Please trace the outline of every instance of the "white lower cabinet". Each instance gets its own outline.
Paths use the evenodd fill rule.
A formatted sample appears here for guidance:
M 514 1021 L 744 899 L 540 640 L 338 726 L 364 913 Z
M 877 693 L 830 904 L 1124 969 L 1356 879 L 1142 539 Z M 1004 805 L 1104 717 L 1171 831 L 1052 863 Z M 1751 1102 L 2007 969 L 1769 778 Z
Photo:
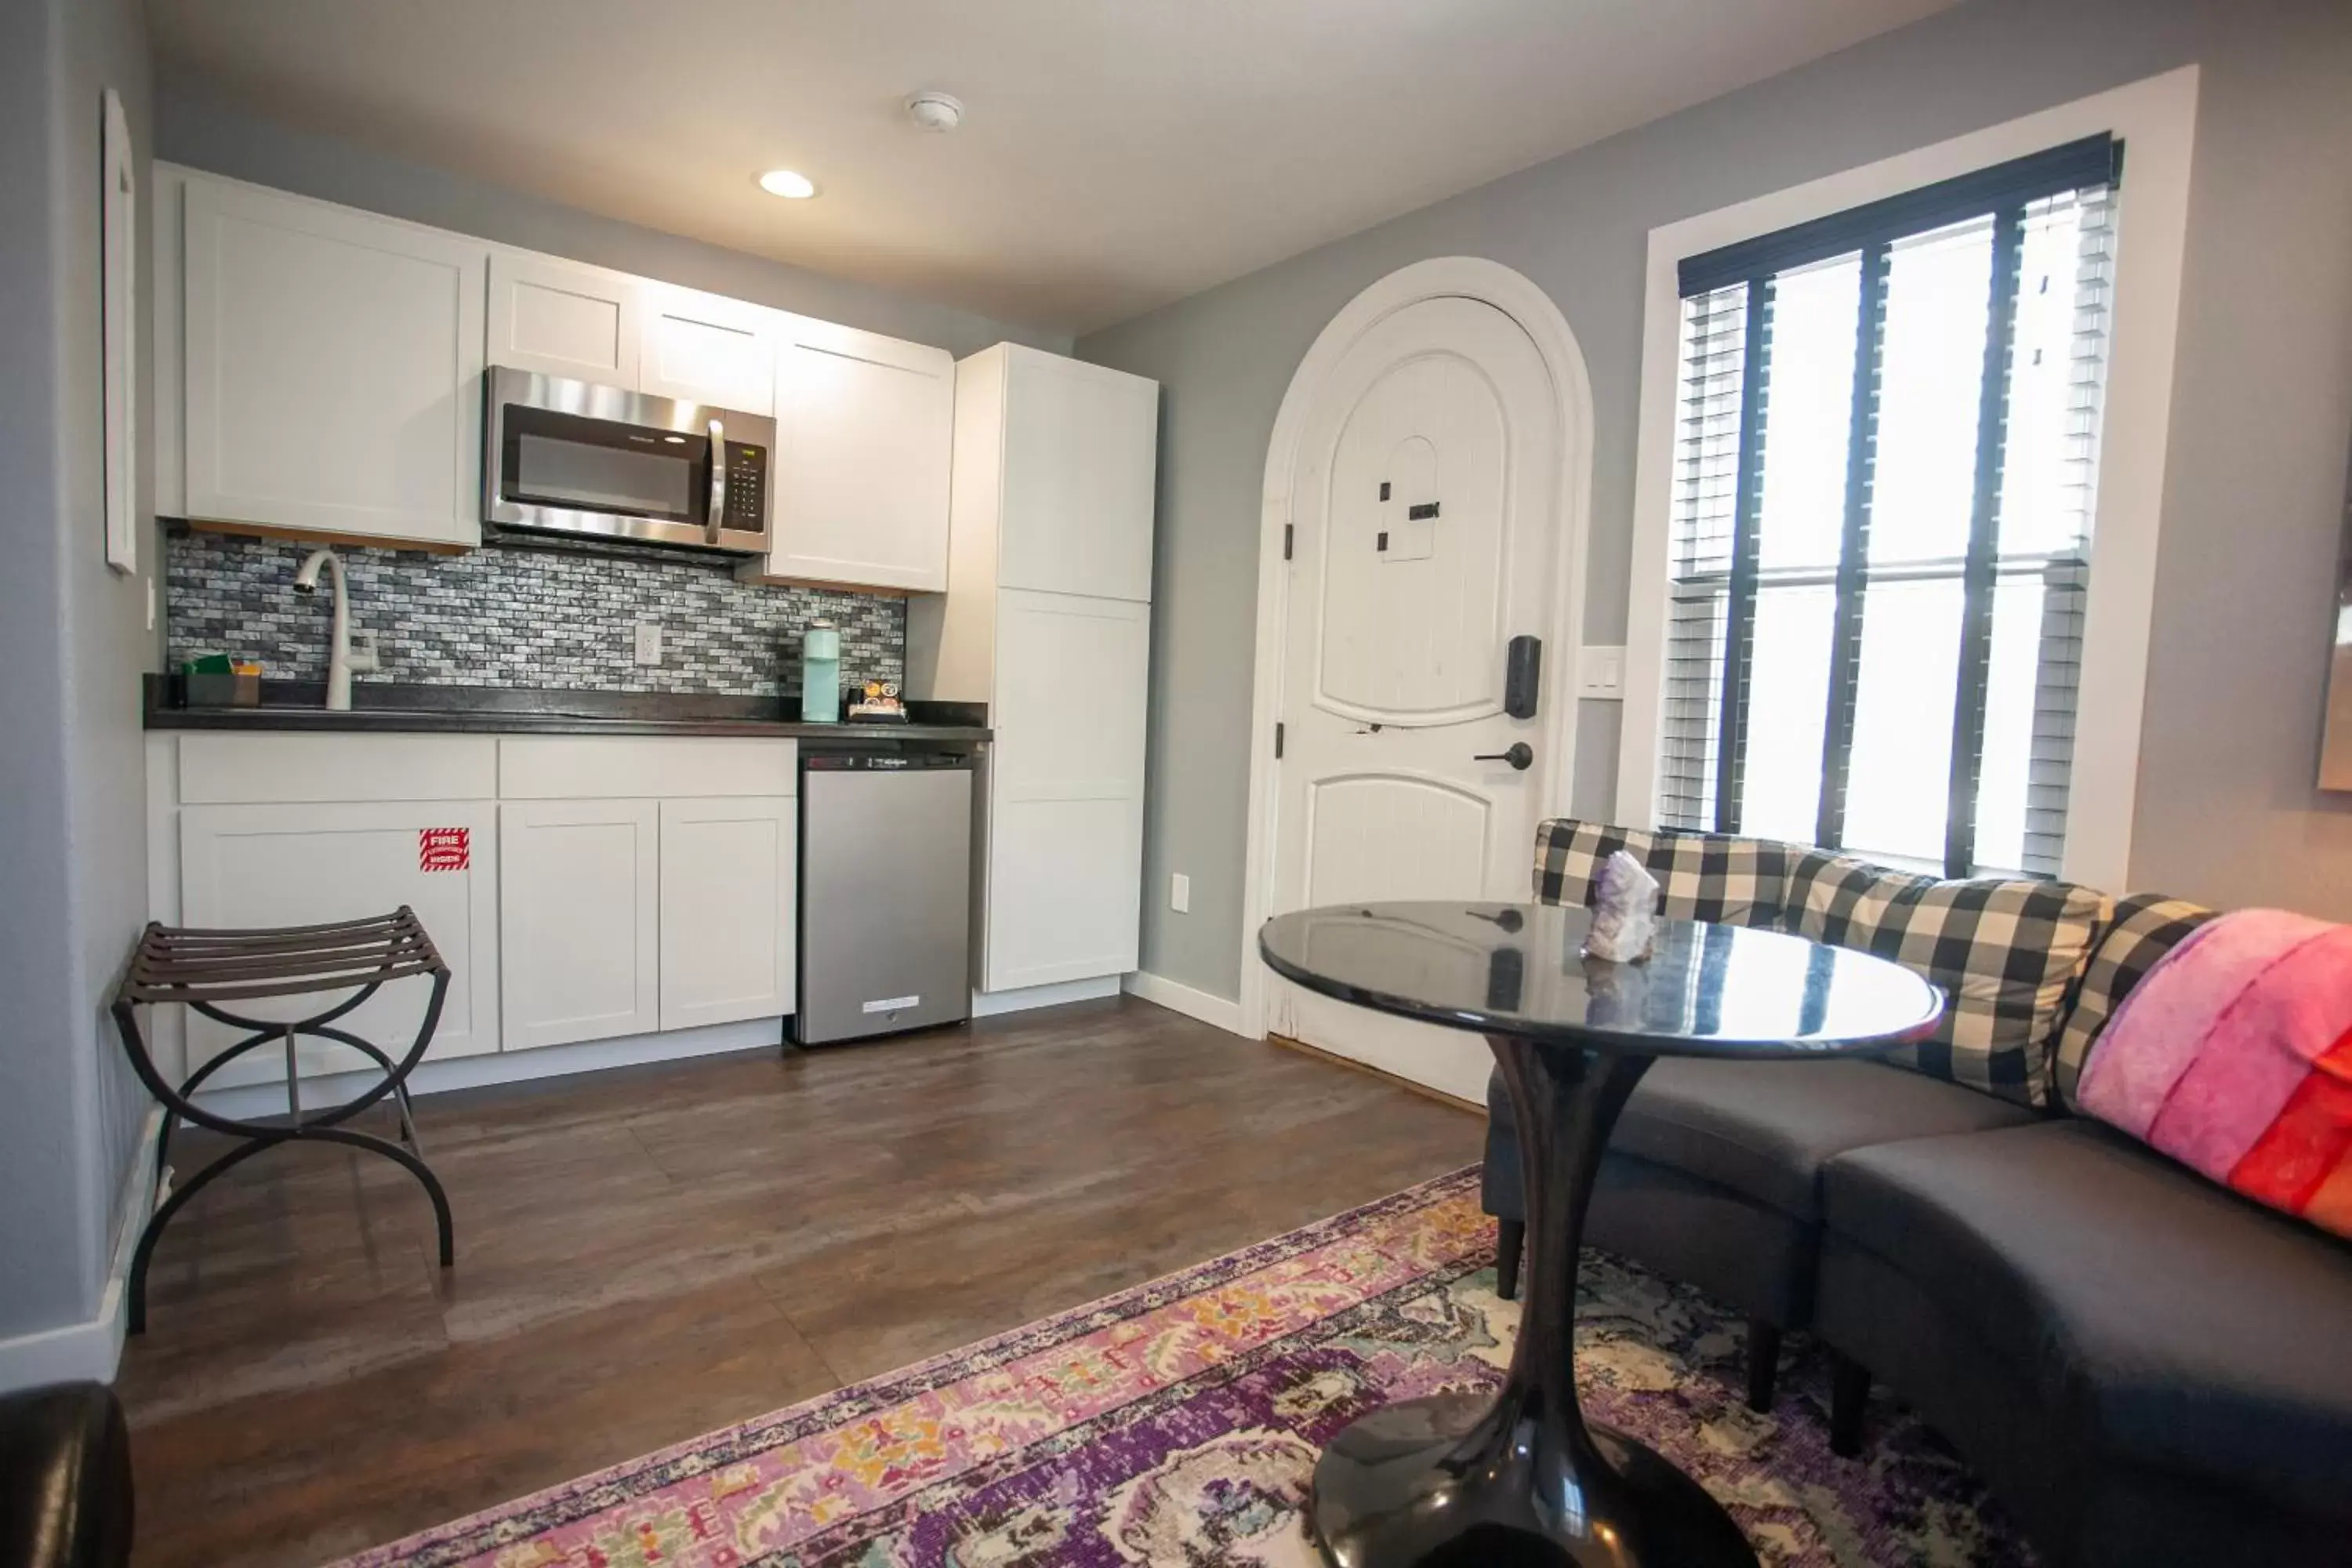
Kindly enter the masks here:
M 659 803 L 659 1026 L 666 1030 L 781 1016 L 794 1011 L 797 802 L 792 797 L 668 799 Z
M 179 814 L 179 924 L 209 928 L 255 928 L 320 923 L 387 912 L 404 904 L 415 910 L 452 973 L 427 1060 L 498 1051 L 500 937 L 498 900 L 499 821 L 488 801 L 372 803 L 190 805 Z M 340 1023 L 398 1059 L 412 1044 L 430 994 L 430 981 L 412 977 L 393 982 Z M 208 1083 L 221 1088 L 281 1079 L 285 1066 L 283 1048 L 264 1047 L 224 1068 Z M 193 1013 L 187 1020 L 187 1067 L 193 1071 L 243 1035 Z M 298 1045 L 304 1077 L 366 1066 L 354 1051 L 318 1040 Z M 310 996 L 227 1005 L 243 1015 L 280 1021 L 322 1011 L 325 999 Z
M 413 907 L 453 973 L 427 1060 L 633 1037 L 786 1016 L 796 1005 L 798 840 L 797 746 L 790 740 L 745 737 L 391 736 L 264 734 L 153 737 L 148 754 L 152 915 L 169 925 L 255 929 L 319 923 Z M 349 1027 L 396 1058 L 415 1039 L 430 983 L 404 979 L 351 1014 Z M 158 1044 L 168 1067 L 184 1035 L 187 1070 L 201 1067 L 246 1032 L 160 1008 Z M 284 1049 L 273 1045 L 222 1068 L 205 1088 L 240 1088 L 284 1079 Z M 303 1042 L 297 1055 L 305 1079 L 367 1065 L 348 1047 Z M 315 998 L 257 1001 L 242 1009 L 267 1022 L 322 1011 Z
M 501 1017 L 506 1049 L 539 1047 L 655 1032 L 659 1026 L 659 804 L 652 800 L 510 801 L 499 807 L 500 858 Z

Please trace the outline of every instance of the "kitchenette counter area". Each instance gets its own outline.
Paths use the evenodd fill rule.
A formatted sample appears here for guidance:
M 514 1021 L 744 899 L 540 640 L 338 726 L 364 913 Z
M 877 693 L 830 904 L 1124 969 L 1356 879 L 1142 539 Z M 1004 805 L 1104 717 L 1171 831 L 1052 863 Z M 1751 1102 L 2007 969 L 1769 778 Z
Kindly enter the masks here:
M 318 683 L 262 683 L 254 706 L 173 706 L 191 677 L 146 682 L 149 915 L 167 928 L 274 931 L 412 909 L 447 966 L 448 985 L 412 1084 L 416 1093 L 735 1050 L 961 1018 L 973 1007 L 969 920 L 974 765 L 992 732 L 977 722 L 805 723 L 784 721 L 777 697 L 357 683 L 351 710 L 326 710 Z M 227 1060 L 235 1030 L 165 1007 L 151 1021 L 153 1058 L 170 1080 L 205 1069 L 190 1094 L 226 1115 L 254 1115 L 287 1106 L 286 1075 L 299 1064 L 304 1099 L 350 1090 L 367 1065 L 330 1039 Z M 828 1032 L 812 1036 L 801 979 L 818 951 L 817 976 L 870 980 Z M 361 1038 L 414 1038 L 425 998 L 387 994 L 354 1003 Z M 919 978 L 902 973 L 918 932 L 929 932 Z M 920 717 L 980 717 L 978 709 L 946 707 Z
M 194 705 L 185 703 L 184 678 L 149 674 L 143 685 L 143 724 L 149 731 L 289 731 L 313 733 L 545 734 L 762 737 L 866 743 L 891 741 L 970 744 L 992 739 L 983 704 L 914 701 L 905 723 L 806 722 L 784 716 L 797 708 L 796 698 L 365 682 L 354 685 L 351 710 L 328 710 L 321 681 L 262 680 L 257 706 Z

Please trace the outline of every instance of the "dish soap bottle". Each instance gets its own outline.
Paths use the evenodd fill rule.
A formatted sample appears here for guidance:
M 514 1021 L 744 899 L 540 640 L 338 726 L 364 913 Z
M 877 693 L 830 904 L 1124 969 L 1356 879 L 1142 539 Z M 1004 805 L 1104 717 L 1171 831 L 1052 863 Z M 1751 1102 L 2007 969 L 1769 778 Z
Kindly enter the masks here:
M 802 721 L 811 723 L 831 723 L 838 721 L 840 699 L 839 632 L 831 623 L 820 620 L 813 624 L 803 634 L 802 654 Z

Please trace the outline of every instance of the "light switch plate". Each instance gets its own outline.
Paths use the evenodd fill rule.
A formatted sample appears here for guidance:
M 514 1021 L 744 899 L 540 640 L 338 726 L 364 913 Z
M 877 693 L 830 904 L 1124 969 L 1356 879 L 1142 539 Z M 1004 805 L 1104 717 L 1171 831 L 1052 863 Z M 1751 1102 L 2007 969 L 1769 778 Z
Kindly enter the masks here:
M 1188 875 L 1181 873 L 1171 873 L 1170 889 L 1170 907 L 1176 912 L 1189 912 L 1190 879 Z
M 1622 646 L 1589 646 L 1580 650 L 1578 670 L 1577 695 L 1581 698 L 1606 700 L 1622 700 L 1626 649 Z
M 662 650 L 661 628 L 658 623 L 642 620 L 635 625 L 634 647 L 635 663 L 640 666 L 657 666 L 661 663 Z

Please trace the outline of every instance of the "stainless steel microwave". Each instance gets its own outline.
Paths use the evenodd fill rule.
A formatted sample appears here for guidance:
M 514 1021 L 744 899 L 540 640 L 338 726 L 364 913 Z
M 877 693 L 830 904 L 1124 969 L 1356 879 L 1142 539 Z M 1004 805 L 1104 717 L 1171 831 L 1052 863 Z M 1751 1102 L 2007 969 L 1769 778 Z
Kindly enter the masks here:
M 766 552 L 769 542 L 770 478 L 776 425 L 767 417 L 505 367 L 491 367 L 487 379 L 484 521 L 498 527 L 653 542 L 744 553 Z

